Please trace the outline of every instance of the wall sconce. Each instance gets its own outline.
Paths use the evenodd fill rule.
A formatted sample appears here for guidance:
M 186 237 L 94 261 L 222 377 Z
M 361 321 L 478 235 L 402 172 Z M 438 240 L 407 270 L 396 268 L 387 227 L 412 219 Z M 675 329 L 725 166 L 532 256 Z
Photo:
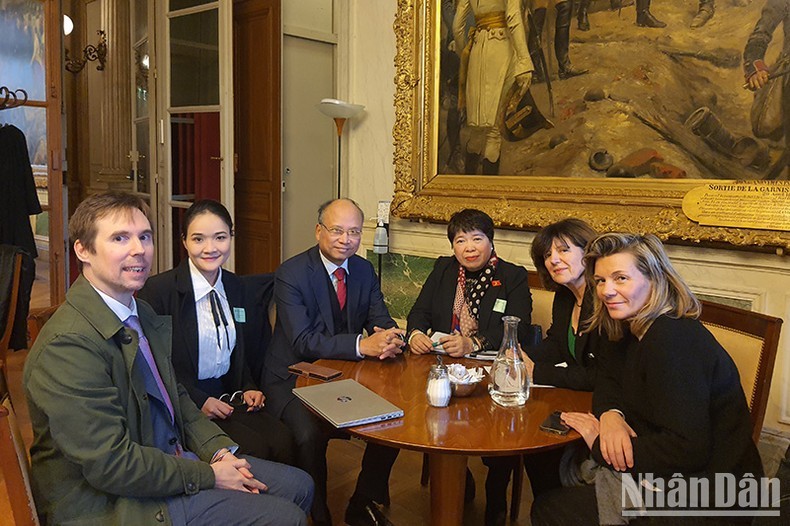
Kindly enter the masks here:
M 89 61 L 98 61 L 99 63 L 96 68 L 99 71 L 103 71 L 106 63 L 107 47 L 106 35 L 104 30 L 98 30 L 99 41 L 96 46 L 90 44 L 82 50 L 82 58 L 78 59 L 70 59 L 68 49 L 65 50 L 65 68 L 70 72 L 75 74 L 81 71 Z

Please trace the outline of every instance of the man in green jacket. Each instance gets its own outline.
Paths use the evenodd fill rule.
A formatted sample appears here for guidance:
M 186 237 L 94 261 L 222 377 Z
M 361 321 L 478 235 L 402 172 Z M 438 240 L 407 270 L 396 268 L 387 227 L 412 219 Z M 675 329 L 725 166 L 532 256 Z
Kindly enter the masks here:
M 26 361 L 24 377 L 34 435 L 31 451 L 33 492 L 40 515 L 46 524 L 106 525 L 111 524 L 289 524 L 306 525 L 305 511 L 311 508 L 314 484 L 307 474 L 296 468 L 252 458 L 234 456 L 238 446 L 196 407 L 175 377 L 171 364 L 171 329 L 169 317 L 158 317 L 146 303 L 134 299 L 133 294 L 144 285 L 153 261 L 153 241 L 148 206 L 137 196 L 118 192 L 91 196 L 79 205 L 68 226 L 82 273 L 70 289 L 63 304 L 44 327 Z

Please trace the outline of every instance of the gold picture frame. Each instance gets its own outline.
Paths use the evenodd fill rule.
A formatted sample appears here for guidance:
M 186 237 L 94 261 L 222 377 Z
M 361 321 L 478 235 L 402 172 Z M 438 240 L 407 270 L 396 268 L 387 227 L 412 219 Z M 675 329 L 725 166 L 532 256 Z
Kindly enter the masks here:
M 395 75 L 395 123 L 393 128 L 395 188 L 391 211 L 394 216 L 405 219 L 447 222 L 455 211 L 468 207 L 475 207 L 487 212 L 499 227 L 526 230 L 533 230 L 570 216 L 585 220 L 599 231 L 627 231 L 657 234 L 662 240 L 685 244 L 702 244 L 706 246 L 732 246 L 755 250 L 790 249 L 790 233 L 766 230 L 701 226 L 685 217 L 681 206 L 684 195 L 692 189 L 714 181 L 703 179 L 668 180 L 656 179 L 621 179 L 508 175 L 488 176 L 439 174 L 436 167 L 439 93 L 438 84 L 438 0 L 398 0 L 394 29 L 396 38 Z

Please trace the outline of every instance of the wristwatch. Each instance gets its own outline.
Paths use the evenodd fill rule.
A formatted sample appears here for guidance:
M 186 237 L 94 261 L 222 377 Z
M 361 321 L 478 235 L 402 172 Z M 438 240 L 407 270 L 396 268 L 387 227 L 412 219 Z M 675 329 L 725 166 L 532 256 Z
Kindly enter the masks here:
M 472 343 L 472 347 L 473 351 L 471 352 L 475 353 L 480 352 L 481 348 L 479 341 L 475 336 L 471 337 Z

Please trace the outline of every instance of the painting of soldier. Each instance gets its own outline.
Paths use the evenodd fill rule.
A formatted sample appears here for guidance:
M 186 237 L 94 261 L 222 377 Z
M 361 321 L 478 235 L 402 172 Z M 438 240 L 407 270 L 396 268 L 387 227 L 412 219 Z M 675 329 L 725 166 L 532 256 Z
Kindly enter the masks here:
M 776 139 L 784 142 L 784 152 L 768 172 L 766 179 L 776 179 L 785 171 L 790 161 L 790 87 L 790 39 L 788 35 L 790 28 L 790 0 L 766 0 L 760 17 L 746 44 L 744 52 L 744 71 L 748 86 L 752 90 L 757 91 L 752 108 L 752 130 L 756 136 Z M 781 55 L 770 67 L 766 62 L 766 52 L 779 24 L 783 24 L 784 36 Z
M 458 109 L 465 113 L 468 136 L 466 140 L 464 169 L 467 173 L 476 174 L 480 165 L 485 176 L 499 174 L 500 154 L 502 140 L 501 125 L 506 94 L 514 83 L 518 86 L 518 94 L 524 94 L 529 89 L 534 69 L 527 43 L 521 0 L 459 0 L 453 20 L 452 33 L 460 59 Z M 467 32 L 467 19 L 473 15 L 474 23 Z
M 432 114 L 437 121 L 435 174 L 548 176 L 594 178 L 749 179 L 786 178 L 786 172 L 775 169 L 786 150 L 784 137 L 759 135 L 752 128 L 752 102 L 761 89 L 750 64 L 745 64 L 744 47 L 760 56 L 770 76 L 789 45 L 772 31 L 785 20 L 766 13 L 782 12 L 786 16 L 788 0 L 715 0 L 680 1 L 620 0 L 442 0 L 442 16 L 430 18 L 439 28 L 425 28 L 453 43 L 443 47 L 434 74 L 446 95 L 448 84 L 458 89 L 454 100 L 442 95 L 442 106 Z

